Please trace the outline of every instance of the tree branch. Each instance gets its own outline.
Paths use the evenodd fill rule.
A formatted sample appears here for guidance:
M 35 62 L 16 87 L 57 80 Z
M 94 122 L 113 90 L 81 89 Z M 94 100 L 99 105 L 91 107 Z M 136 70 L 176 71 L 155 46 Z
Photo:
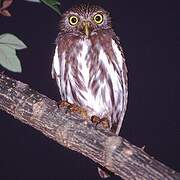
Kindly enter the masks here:
M 66 111 L 66 109 L 59 109 L 56 102 L 28 87 L 28 85 L 10 78 L 3 74 L 0 74 L 0 108 L 13 116 L 20 121 L 29 125 L 40 131 L 49 138 L 51 138 L 60 144 L 72 150 L 74 150 L 88 157 L 124 179 L 131 179 L 129 180 L 138 179 L 159 179 L 176 180 L 180 179 L 180 173 L 176 172 L 153 158 L 143 151 L 144 150 L 131 144 L 126 140 L 119 136 L 116 136 L 105 129 L 99 127 L 95 127 L 91 122 L 84 121 L 78 114 L 74 114 Z

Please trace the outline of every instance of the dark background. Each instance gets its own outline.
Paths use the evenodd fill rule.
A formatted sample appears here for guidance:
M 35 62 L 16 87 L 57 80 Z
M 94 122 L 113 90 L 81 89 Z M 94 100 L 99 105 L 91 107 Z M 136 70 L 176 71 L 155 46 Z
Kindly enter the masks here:
M 179 115 L 180 85 L 180 74 L 179 70 L 180 60 L 180 27 L 179 4 L 174 1 L 131 1 L 119 0 L 115 1 L 109 0 L 89 1 L 98 4 L 108 10 L 112 16 L 114 28 L 122 43 L 129 72 L 129 99 L 128 108 L 121 132 L 121 135 L 137 146 L 141 147 L 145 145 L 145 151 L 167 165 L 180 172 L 180 120 Z M 5 180 L 11 179 L 16 180 L 32 179 L 35 180 L 54 180 L 67 179 L 85 180 L 100 179 L 96 170 L 96 164 L 90 160 L 77 153 L 64 148 L 32 128 L 22 123 L 5 113 L 1 111 L 0 118 L 0 179 Z M 35 89 L 51 98 L 56 100 L 60 99 L 57 87 L 55 83 L 51 78 L 51 65 L 55 46 L 54 42 L 58 32 L 58 26 L 59 16 L 49 8 L 41 4 L 22 1 L 15 1 L 10 8 L 13 17 L 0 17 L 0 34 L 9 32 L 19 37 L 28 47 L 28 49 L 18 51 L 18 55 L 21 60 L 23 71 L 21 74 L 6 72 L 9 75 L 28 84 Z M 78 3 L 88 1 L 62 0 L 60 8 L 61 12 Z M 119 179 L 115 175 L 112 180 Z

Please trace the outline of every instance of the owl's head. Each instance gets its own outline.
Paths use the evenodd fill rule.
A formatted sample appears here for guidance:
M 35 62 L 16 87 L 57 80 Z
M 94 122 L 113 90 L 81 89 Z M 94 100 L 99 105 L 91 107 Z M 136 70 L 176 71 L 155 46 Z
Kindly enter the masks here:
M 109 13 L 102 8 L 98 6 L 86 4 L 81 4 L 83 5 L 76 6 L 65 12 L 62 16 L 60 23 L 60 32 L 65 33 L 70 33 L 81 36 L 87 37 L 87 38 L 92 35 L 97 33 L 97 32 L 102 30 L 111 29 L 111 19 Z

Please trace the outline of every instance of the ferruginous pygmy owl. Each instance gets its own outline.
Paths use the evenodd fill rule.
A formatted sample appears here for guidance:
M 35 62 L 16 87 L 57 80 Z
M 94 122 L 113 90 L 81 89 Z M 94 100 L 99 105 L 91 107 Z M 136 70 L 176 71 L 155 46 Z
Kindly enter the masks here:
M 122 125 L 123 120 L 126 109 L 128 92 L 127 83 L 127 72 L 125 60 L 119 40 L 112 28 L 110 14 L 99 6 L 91 5 L 86 5 L 82 5 L 76 6 L 65 12 L 62 16 L 60 22 L 60 31 L 57 38 L 54 58 L 52 66 L 52 76 L 56 78 L 62 100 L 79 105 L 80 107 L 84 107 L 87 111 L 89 116 L 96 116 L 102 118 L 107 118 L 109 122 L 109 129 L 115 133 L 118 134 Z M 99 168 L 99 174 L 103 177 L 107 176 Z

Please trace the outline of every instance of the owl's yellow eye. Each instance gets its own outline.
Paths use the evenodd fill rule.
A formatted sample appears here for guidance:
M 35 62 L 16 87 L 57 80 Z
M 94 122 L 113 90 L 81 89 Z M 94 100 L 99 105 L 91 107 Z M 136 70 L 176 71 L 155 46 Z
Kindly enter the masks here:
M 98 13 L 98 15 L 97 13 L 94 17 L 94 21 L 98 24 L 102 24 L 103 22 L 103 15 Z
M 77 17 L 74 15 L 73 15 L 69 17 L 69 21 L 70 25 L 74 26 L 75 25 L 77 24 L 79 20 L 78 17 Z

